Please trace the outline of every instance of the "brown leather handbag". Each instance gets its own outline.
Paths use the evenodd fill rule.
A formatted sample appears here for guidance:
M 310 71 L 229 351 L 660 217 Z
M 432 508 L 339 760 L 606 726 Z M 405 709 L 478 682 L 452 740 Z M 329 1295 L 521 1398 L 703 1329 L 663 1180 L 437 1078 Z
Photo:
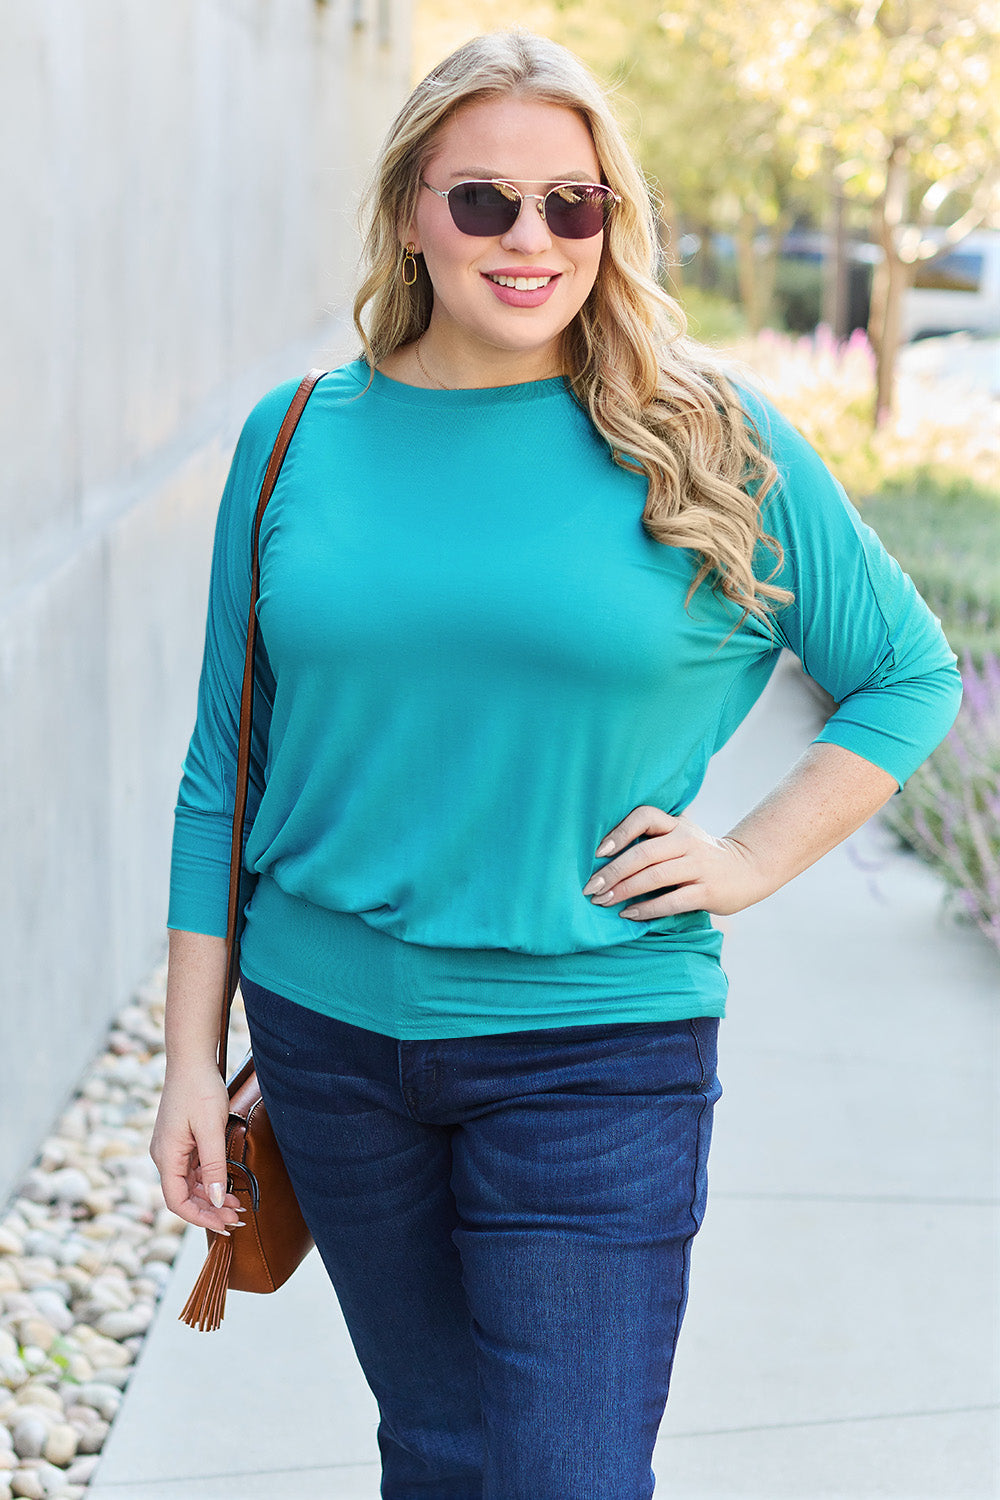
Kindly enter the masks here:
M 301 1213 L 262 1100 L 251 1054 L 227 1083 L 230 1109 L 226 1133 L 228 1187 L 244 1209 L 245 1234 L 227 1236 L 206 1230 L 209 1248 L 206 1260 L 179 1320 L 204 1332 L 220 1327 L 228 1289 L 261 1293 L 274 1291 L 290 1277 L 314 1243 Z M 226 976 L 221 1000 L 218 1063 L 222 1077 L 226 1080 L 230 1010 L 239 979 L 239 945 L 244 901 L 240 900 L 244 858 L 244 827 L 248 795 L 259 587 L 259 538 L 261 523 L 296 426 L 315 385 L 326 371 L 312 369 L 301 382 L 282 422 L 263 480 L 253 527 L 251 593 L 240 714 L 239 744 L 230 867 Z

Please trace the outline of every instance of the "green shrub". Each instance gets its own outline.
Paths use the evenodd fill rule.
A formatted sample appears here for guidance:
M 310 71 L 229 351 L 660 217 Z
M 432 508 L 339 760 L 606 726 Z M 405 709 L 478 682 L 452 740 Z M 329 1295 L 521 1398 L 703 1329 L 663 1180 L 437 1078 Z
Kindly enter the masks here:
M 747 331 L 746 319 L 742 311 L 735 302 L 718 293 L 706 291 L 696 286 L 684 286 L 679 298 L 689 321 L 689 330 L 693 338 L 713 346 L 728 345 L 745 338 Z
M 860 509 L 938 615 L 961 661 L 965 697 L 956 727 L 881 814 L 889 827 L 941 875 L 953 892 L 956 906 L 1000 949 L 1000 487 L 997 470 L 995 406 L 988 394 L 938 380 L 908 376 L 900 382 L 899 414 L 876 432 L 872 430 L 873 359 L 863 336 L 841 345 L 820 329 L 812 339 L 765 333 L 739 347 L 740 358 L 760 377 L 764 390 L 814 445 L 846 485 Z
M 821 321 L 823 265 L 818 261 L 780 257 L 776 265 L 774 292 L 774 309 L 783 326 L 789 333 L 811 333 Z
M 941 619 L 952 646 L 960 657 L 981 663 L 988 654 L 1000 655 L 1000 494 L 971 484 L 943 484 L 927 476 L 910 485 L 895 483 L 859 503 L 863 517 L 876 531 Z

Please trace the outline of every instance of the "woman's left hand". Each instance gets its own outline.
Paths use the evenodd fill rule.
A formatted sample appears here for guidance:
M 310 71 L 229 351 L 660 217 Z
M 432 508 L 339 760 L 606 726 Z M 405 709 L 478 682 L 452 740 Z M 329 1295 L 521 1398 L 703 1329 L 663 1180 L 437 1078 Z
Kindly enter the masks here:
M 652 891 L 669 890 L 651 899 L 627 906 L 618 914 L 630 920 L 643 921 L 701 909 L 717 915 L 732 914 L 770 895 L 771 887 L 749 848 L 732 836 L 714 837 L 684 815 L 673 816 L 654 806 L 638 806 L 611 830 L 596 852 L 598 856 L 615 855 L 582 889 L 599 906 L 612 906 Z
M 647 920 L 697 910 L 723 915 L 733 914 L 769 896 L 856 830 L 893 795 L 899 785 L 893 776 L 857 754 L 836 744 L 813 742 L 783 779 L 722 838 L 713 837 L 684 815 L 675 817 L 654 806 L 638 806 L 611 830 L 596 851 L 596 857 L 614 856 L 583 888 L 597 905 L 609 906 L 667 888 L 662 895 L 627 906 L 618 914 L 631 920 Z

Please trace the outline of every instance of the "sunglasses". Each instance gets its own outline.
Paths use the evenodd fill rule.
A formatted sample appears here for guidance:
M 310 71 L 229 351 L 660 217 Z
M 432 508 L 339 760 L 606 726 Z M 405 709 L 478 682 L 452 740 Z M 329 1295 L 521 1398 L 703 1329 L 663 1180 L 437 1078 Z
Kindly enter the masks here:
M 543 220 L 556 237 L 568 239 L 589 239 L 602 231 L 612 206 L 621 201 L 619 195 L 605 185 L 573 182 L 557 184 L 545 194 L 523 194 L 508 182 L 497 180 L 472 180 L 458 183 L 445 192 L 422 181 L 423 186 L 447 202 L 455 226 L 464 234 L 479 237 L 500 237 L 514 227 L 526 199 L 533 199 Z

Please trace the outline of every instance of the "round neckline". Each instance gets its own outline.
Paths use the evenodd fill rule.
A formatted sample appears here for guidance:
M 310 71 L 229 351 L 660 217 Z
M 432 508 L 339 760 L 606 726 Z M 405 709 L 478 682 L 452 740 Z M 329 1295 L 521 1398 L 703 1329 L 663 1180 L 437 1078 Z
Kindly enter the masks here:
M 414 406 L 479 406 L 534 401 L 564 394 L 568 389 L 567 377 L 560 375 L 502 386 L 441 389 L 410 385 L 385 375 L 377 369 L 372 371 L 362 356 L 347 368 L 363 387 L 369 386 L 369 373 L 371 377 L 370 389 L 383 398 Z

